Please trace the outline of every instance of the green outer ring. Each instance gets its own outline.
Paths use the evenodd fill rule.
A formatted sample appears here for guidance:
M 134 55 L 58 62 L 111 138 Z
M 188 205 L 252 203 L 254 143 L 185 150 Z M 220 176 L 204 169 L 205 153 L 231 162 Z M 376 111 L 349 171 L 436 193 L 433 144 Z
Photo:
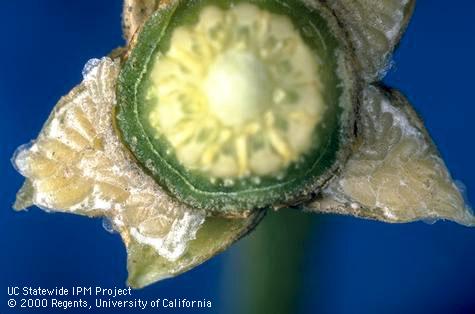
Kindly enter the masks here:
M 352 138 L 353 113 L 352 98 L 354 91 L 353 71 L 349 67 L 349 58 L 346 54 L 348 50 L 345 43 L 340 40 L 343 36 L 326 7 L 316 2 L 311 5 L 302 2 L 288 3 L 281 0 L 268 0 L 232 1 L 232 3 L 249 2 L 261 6 L 269 6 L 297 12 L 291 18 L 295 21 L 303 10 L 312 15 L 329 30 L 325 43 L 332 39 L 335 43 L 332 52 L 344 54 L 342 63 L 335 62 L 339 68 L 335 77 L 343 82 L 344 89 L 336 86 L 338 104 L 332 104 L 337 107 L 335 116 L 341 117 L 336 123 L 335 131 L 329 136 L 324 153 L 309 168 L 305 175 L 282 183 L 235 192 L 229 191 L 205 191 L 197 188 L 171 164 L 159 155 L 146 133 L 140 119 L 138 100 L 140 86 L 147 73 L 148 66 L 141 68 L 140 65 L 148 65 L 166 35 L 167 29 L 175 15 L 182 9 L 189 10 L 190 1 L 182 0 L 174 0 L 154 13 L 145 24 L 119 76 L 117 87 L 118 106 L 117 111 L 117 125 L 124 142 L 133 153 L 139 162 L 152 176 L 156 181 L 178 199 L 191 206 L 208 210 L 229 216 L 244 216 L 252 209 L 268 207 L 281 207 L 305 198 L 328 180 L 339 166 L 339 162 L 346 158 L 345 147 Z M 223 5 L 219 0 L 192 1 L 197 6 L 210 3 Z

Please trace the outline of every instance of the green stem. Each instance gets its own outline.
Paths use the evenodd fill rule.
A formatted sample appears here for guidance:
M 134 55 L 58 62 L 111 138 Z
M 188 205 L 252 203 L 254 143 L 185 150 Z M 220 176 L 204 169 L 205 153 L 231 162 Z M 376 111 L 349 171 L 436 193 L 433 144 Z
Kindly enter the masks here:
M 309 248 L 310 241 L 316 220 L 316 216 L 302 213 L 296 210 L 287 209 L 276 212 L 270 212 L 252 234 L 241 242 L 236 252 L 232 253 L 231 260 L 227 272 L 225 287 L 225 292 L 227 296 L 226 313 L 267 313 L 280 314 L 295 313 L 299 306 L 299 296 L 303 290 L 304 270 L 304 260 Z

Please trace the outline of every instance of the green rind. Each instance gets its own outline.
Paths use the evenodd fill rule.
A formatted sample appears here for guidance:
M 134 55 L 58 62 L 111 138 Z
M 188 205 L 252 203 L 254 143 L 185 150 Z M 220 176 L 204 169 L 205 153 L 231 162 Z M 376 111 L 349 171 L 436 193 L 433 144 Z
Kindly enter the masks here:
M 324 40 L 326 57 L 324 61 L 333 63 L 334 73 L 323 73 L 330 76 L 326 81 L 334 89 L 326 88 L 324 97 L 330 108 L 334 107 L 336 112 L 333 116 L 335 127 L 322 146 L 326 148 L 313 163 L 299 168 L 290 166 L 287 172 L 293 171 L 302 173 L 289 181 L 279 182 L 275 179 L 271 186 L 265 177 L 260 187 L 250 187 L 243 182 L 239 190 L 221 185 L 219 192 L 209 181 L 190 174 L 174 160 L 167 159 L 157 151 L 157 141 L 152 141 L 146 134 L 145 127 L 140 120 L 140 87 L 153 56 L 165 46 L 167 41 L 167 27 L 176 27 L 193 19 L 192 8 L 212 3 L 223 7 L 223 1 L 209 0 L 192 2 L 176 0 L 159 9 L 145 24 L 120 74 L 117 93 L 118 99 L 117 124 L 124 141 L 140 163 L 155 179 L 158 183 L 183 202 L 193 207 L 204 209 L 224 216 L 241 216 L 256 208 L 279 207 L 305 199 L 332 176 L 335 170 L 339 168 L 339 162 L 346 158 L 346 146 L 352 140 L 354 85 L 353 72 L 344 37 L 333 17 L 325 7 L 317 2 L 310 4 L 301 1 L 289 3 L 278 0 L 259 1 L 255 0 L 247 1 L 270 10 L 291 13 L 293 21 L 302 29 L 304 23 L 310 23 L 301 16 L 312 16 L 311 23 L 324 31 Z M 231 3 L 245 2 L 240 0 Z

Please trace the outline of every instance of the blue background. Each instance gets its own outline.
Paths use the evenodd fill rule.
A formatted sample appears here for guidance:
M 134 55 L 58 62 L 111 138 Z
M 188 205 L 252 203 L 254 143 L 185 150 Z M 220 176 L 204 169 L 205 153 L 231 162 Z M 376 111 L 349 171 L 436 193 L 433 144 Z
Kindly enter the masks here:
M 81 69 L 89 58 L 105 56 L 111 49 L 123 44 L 120 26 L 121 0 L 98 1 L 23 0 L 19 1 L 2 1 L 0 5 L 0 159 L 0 313 L 16 313 L 6 306 L 8 286 L 40 286 L 47 287 L 84 285 L 88 286 L 123 287 L 126 276 L 124 247 L 118 235 L 105 232 L 101 221 L 61 214 L 47 214 L 35 208 L 26 213 L 16 213 L 10 208 L 22 179 L 10 165 L 10 159 L 16 147 L 35 137 L 56 101 L 81 80 Z M 327 215 L 316 218 L 319 222 L 314 234 L 315 243 L 305 260 L 305 289 L 298 308 L 301 313 L 475 313 L 475 230 L 447 222 L 392 225 L 346 217 Z M 466 184 L 469 199 L 475 199 L 474 133 L 475 127 L 474 91 L 475 55 L 475 2 L 463 0 L 433 0 L 419 2 L 412 22 L 395 57 L 395 65 L 384 82 L 402 90 L 414 104 L 423 117 L 454 177 Z M 233 264 L 228 262 L 240 250 L 238 246 L 180 277 L 162 282 L 134 293 L 133 297 L 151 300 L 155 297 L 210 299 L 214 305 L 212 310 L 203 312 L 225 313 L 227 305 L 223 296 L 232 282 L 223 282 L 223 275 Z

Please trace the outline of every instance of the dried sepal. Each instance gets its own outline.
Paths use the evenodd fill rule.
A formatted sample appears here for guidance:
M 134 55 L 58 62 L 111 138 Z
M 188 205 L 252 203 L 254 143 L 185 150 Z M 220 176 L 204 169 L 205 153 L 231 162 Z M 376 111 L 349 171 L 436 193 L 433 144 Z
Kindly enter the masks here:
M 440 219 L 451 220 L 467 226 L 475 226 L 475 218 L 465 203 L 462 195 L 454 182 L 422 122 L 404 96 L 395 90 L 384 90 L 378 87 L 370 86 L 364 92 L 360 119 L 358 123 L 358 144 L 340 176 L 334 179 L 316 200 L 305 206 L 308 210 L 318 212 L 328 212 L 353 215 L 359 217 L 399 223 L 420 220 L 434 221 Z
M 18 194 L 16 208 L 20 210 L 33 204 L 50 211 L 71 213 L 89 216 L 102 216 L 108 218 L 116 230 L 120 232 L 126 243 L 136 243 L 147 252 L 154 252 L 155 256 L 159 256 L 168 268 L 160 269 L 163 278 L 180 272 L 182 265 L 188 269 L 202 262 L 203 257 L 209 258 L 223 247 L 229 245 L 254 223 L 254 217 L 248 220 L 224 221 L 229 227 L 229 232 L 222 237 L 218 234 L 208 240 L 206 254 L 201 255 L 199 245 L 190 253 L 188 243 L 196 238 L 197 231 L 208 224 L 205 212 L 187 207 L 169 196 L 139 166 L 121 141 L 114 128 L 113 113 L 115 106 L 115 85 L 119 69 L 119 60 L 103 59 L 90 61 L 86 67 L 84 81 L 59 101 L 38 137 L 32 144 L 20 148 L 14 158 L 14 162 L 17 168 L 27 179 L 25 184 Z M 179 265 L 174 262 L 186 255 L 188 259 Z M 137 250 L 129 250 L 137 259 Z
M 137 31 L 154 11 L 159 7 L 160 2 L 165 2 L 167 1 L 153 0 L 124 0 L 122 18 L 123 35 L 127 42 L 130 42 Z
M 37 139 L 28 147 L 22 147 L 16 155 L 14 161 L 18 169 L 27 179 L 31 188 L 19 195 L 25 203 L 27 192 L 31 195 L 31 203 L 48 210 L 66 212 L 91 216 L 106 216 L 117 226 L 127 226 L 138 240 L 145 241 L 153 239 L 161 243 L 154 248 L 161 254 L 170 259 L 175 259 L 182 254 L 187 242 L 193 238 L 205 218 L 205 212 L 191 210 L 174 201 L 140 168 L 121 142 L 113 126 L 113 112 L 115 105 L 115 84 L 119 69 L 119 63 L 108 58 L 93 60 L 86 67 L 84 81 L 69 94 L 61 99 Z M 179 228 L 187 226 L 186 232 L 179 235 Z
M 415 4 L 415 0 L 330 0 L 326 2 L 331 7 L 343 26 L 346 30 L 354 48 L 362 77 L 368 81 L 376 81 L 384 75 L 389 64 L 392 53 L 399 41 L 407 26 L 413 11 Z
M 233 243 L 254 229 L 264 216 L 265 211 L 260 211 L 251 215 L 248 219 L 228 219 L 216 217 L 208 217 L 203 225 L 197 233 L 196 238 L 190 242 L 185 252 L 180 258 L 173 262 L 166 259 L 161 256 L 150 246 L 138 242 L 126 232 L 122 234 L 128 253 L 128 285 L 134 288 L 141 288 L 158 281 L 178 275 L 200 264 L 226 249 Z

